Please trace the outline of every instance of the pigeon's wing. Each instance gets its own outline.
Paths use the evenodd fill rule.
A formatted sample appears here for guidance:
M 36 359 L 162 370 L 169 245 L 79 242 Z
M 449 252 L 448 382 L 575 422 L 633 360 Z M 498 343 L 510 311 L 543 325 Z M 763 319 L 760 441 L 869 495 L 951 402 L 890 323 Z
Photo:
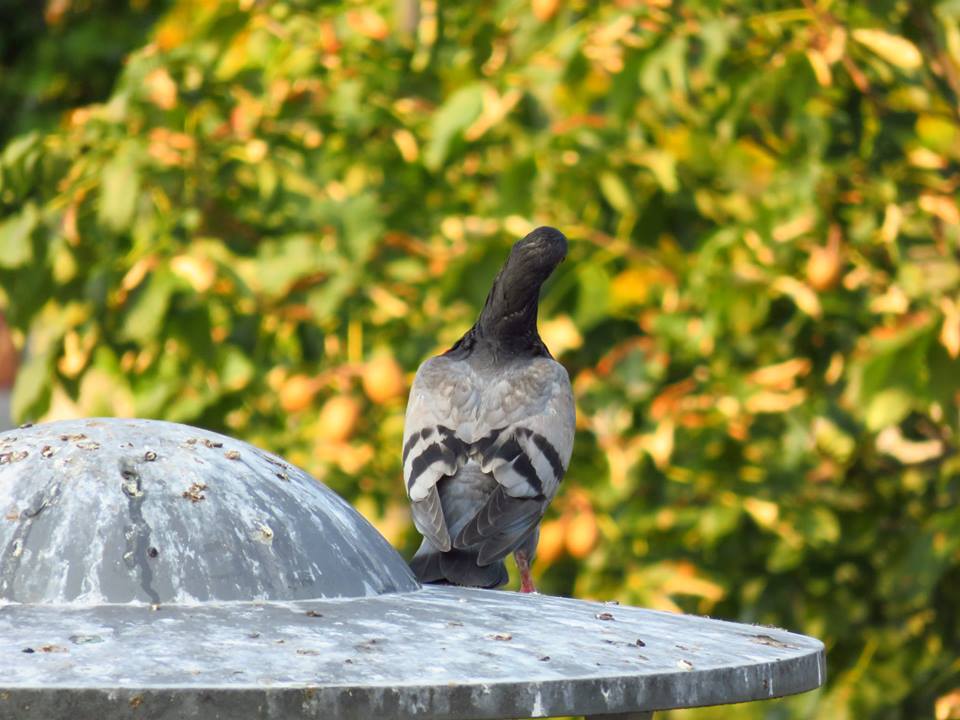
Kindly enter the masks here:
M 468 549 L 477 553 L 477 564 L 484 566 L 502 559 L 522 544 L 539 523 L 549 503 L 543 497 L 525 498 L 518 498 L 508 495 L 504 486 L 500 485 L 490 496 L 487 501 L 477 514 L 461 531 L 455 539 L 454 544 L 456 548 Z
M 466 363 L 435 357 L 425 362 L 418 371 L 411 389 L 405 419 L 402 461 L 405 484 L 410 498 L 414 522 L 418 530 L 438 549 L 446 551 L 451 548 L 451 540 L 436 485 L 441 478 L 454 475 L 467 460 L 467 446 L 458 433 L 464 413 L 477 402 L 476 380 Z
M 454 546 L 478 550 L 480 565 L 496 561 L 513 551 L 535 530 L 556 491 L 568 465 L 572 450 L 575 427 L 574 401 L 568 375 L 562 366 L 550 359 L 540 359 L 523 368 L 506 373 L 484 403 L 479 424 L 487 431 L 471 446 L 471 453 L 479 462 L 482 470 L 492 474 L 499 485 L 483 507 L 455 538 Z

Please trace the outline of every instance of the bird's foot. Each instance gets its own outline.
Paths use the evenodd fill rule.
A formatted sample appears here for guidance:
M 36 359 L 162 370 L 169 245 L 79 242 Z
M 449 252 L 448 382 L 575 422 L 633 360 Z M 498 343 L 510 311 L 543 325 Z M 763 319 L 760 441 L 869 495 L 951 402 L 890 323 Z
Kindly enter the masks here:
M 515 560 L 520 573 L 520 578 L 521 582 L 520 589 L 520 593 L 537 593 L 536 588 L 532 579 L 529 562 L 526 553 L 522 551 L 515 552 Z

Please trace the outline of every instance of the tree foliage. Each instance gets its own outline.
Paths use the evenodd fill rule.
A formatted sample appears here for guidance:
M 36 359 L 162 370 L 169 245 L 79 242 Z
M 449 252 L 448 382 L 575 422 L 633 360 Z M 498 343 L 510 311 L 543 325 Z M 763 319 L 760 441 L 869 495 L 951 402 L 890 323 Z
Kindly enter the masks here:
M 945 708 L 959 687 L 960 463 L 956 455 L 960 399 L 960 173 L 960 4 L 812 2 L 786 8 L 774 3 L 532 1 L 331 3 L 180 0 L 153 28 L 146 44 L 130 54 L 108 100 L 69 109 L 59 129 L 14 137 L 0 158 L 0 305 L 28 352 L 13 397 L 20 420 L 99 414 L 159 417 L 223 430 L 288 456 L 352 500 L 399 547 L 414 545 L 400 479 L 399 452 L 405 389 L 419 361 L 447 347 L 470 325 L 509 243 L 539 223 L 556 225 L 571 237 L 570 258 L 547 288 L 542 308 L 543 337 L 572 374 L 580 428 L 570 473 L 544 527 L 537 569 L 544 590 L 781 625 L 825 639 L 832 676 L 825 691 L 789 701 L 724 709 L 723 717 L 913 718 Z

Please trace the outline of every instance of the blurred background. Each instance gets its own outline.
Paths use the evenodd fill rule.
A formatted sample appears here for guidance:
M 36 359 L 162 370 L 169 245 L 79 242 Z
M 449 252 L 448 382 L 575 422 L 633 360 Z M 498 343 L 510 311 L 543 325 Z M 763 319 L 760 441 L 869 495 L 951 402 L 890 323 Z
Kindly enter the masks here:
M 824 690 L 788 700 L 665 715 L 675 718 L 960 718 L 960 261 L 960 107 L 960 2 L 590 0 L 259 2 L 255 0 L 0 0 L 0 412 L 13 423 L 95 415 L 160 417 L 223 431 L 284 455 L 345 495 L 405 554 L 415 547 L 399 465 L 405 393 L 418 363 L 452 344 L 471 324 L 511 243 L 538 224 L 557 225 L 571 238 L 569 258 L 547 287 L 541 309 L 542 336 L 574 381 L 579 428 L 571 469 L 544 525 L 536 572 L 542 591 L 783 626 L 820 637 L 827 644 L 830 679 Z

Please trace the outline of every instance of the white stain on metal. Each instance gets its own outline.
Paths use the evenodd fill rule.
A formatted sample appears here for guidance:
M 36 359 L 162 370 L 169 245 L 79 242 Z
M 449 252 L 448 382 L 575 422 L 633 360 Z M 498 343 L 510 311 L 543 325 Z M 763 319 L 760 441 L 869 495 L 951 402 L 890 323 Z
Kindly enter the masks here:
M 545 717 L 546 713 L 543 707 L 542 693 L 540 689 L 538 688 L 534 697 L 534 703 L 530 713 L 531 717 Z
M 308 718 L 354 717 L 359 706 L 382 718 L 434 715 L 460 717 L 451 708 L 466 706 L 485 716 L 610 713 L 742 701 L 808 690 L 822 683 L 823 644 L 785 631 L 619 606 L 615 623 L 600 621 L 608 606 L 548 596 L 448 588 L 419 588 L 400 557 L 344 501 L 298 469 L 251 446 L 199 429 L 148 421 L 99 420 L 63 423 L 0 434 L 0 454 L 17 459 L 0 465 L 0 508 L 14 508 L 0 524 L 0 698 L 31 707 L 24 719 L 40 718 L 64 698 L 101 705 L 77 706 L 77 715 L 94 716 L 105 702 L 117 704 L 117 717 L 129 715 L 131 697 L 144 691 L 170 713 L 188 714 L 199 703 L 237 703 L 237 693 L 254 693 L 250 712 L 280 716 L 297 706 Z
M 18 508 L 17 516 L 0 521 L 0 597 L 10 600 L 64 604 L 130 603 L 157 604 L 249 599 L 281 600 L 363 596 L 416 589 L 418 585 L 403 560 L 370 525 L 343 500 L 307 474 L 278 457 L 231 438 L 192 427 L 156 421 L 97 419 L 52 423 L 0 434 L 0 452 L 18 460 L 0 465 L 0 507 Z
M 822 645 L 811 638 L 776 631 L 786 647 L 758 646 L 751 641 L 755 627 L 626 607 L 618 608 L 617 629 L 595 619 L 600 604 L 543 596 L 528 598 L 515 593 L 427 587 L 420 591 L 363 598 L 286 602 L 213 602 L 186 606 L 164 605 L 155 613 L 140 605 L 111 605 L 102 607 L 6 605 L 0 612 L 0 692 L 29 687 L 60 688 L 178 688 L 177 692 L 224 692 L 261 687 L 294 690 L 314 685 L 321 693 L 348 689 L 371 702 L 387 689 L 414 698 L 424 713 L 437 713 L 442 697 L 467 684 L 476 707 L 502 702 L 509 688 L 514 715 L 545 716 L 559 708 L 583 708 L 579 714 L 640 709 L 638 699 L 664 707 L 729 702 L 787 694 L 818 686 Z M 675 637 L 700 637 L 695 668 L 679 669 L 686 652 L 675 648 Z M 69 653 L 21 652 L 45 645 L 65 647 Z M 507 632 L 514 638 L 509 642 L 490 641 L 487 636 Z M 101 641 L 78 643 L 70 638 L 86 637 Z M 646 638 L 643 649 L 634 644 L 637 637 Z

